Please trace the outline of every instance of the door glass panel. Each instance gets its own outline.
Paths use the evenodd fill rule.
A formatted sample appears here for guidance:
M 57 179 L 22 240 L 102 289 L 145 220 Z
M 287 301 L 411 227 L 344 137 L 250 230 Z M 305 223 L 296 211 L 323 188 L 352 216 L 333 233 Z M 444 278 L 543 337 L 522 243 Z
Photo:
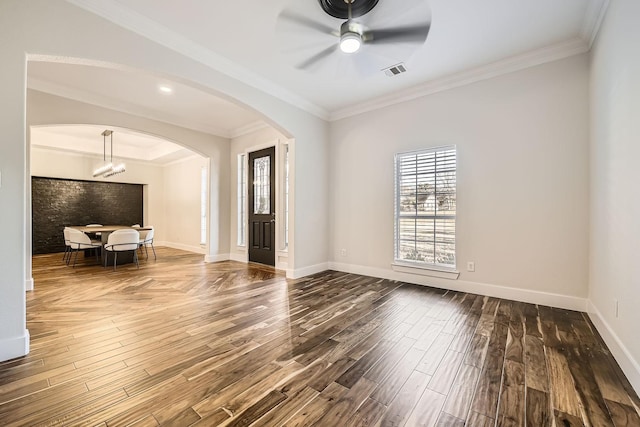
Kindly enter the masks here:
M 253 206 L 254 214 L 271 214 L 270 203 L 270 159 L 269 155 L 264 157 L 256 158 L 253 165 L 254 171 L 254 176 L 253 189 L 254 197 Z

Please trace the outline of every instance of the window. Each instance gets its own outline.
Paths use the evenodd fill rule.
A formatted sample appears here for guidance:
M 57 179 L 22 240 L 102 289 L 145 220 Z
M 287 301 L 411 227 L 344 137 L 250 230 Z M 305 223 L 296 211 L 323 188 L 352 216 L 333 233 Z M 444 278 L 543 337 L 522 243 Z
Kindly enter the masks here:
M 208 178 L 207 167 L 203 166 L 201 169 L 201 228 L 200 243 L 205 246 L 207 239 L 207 210 L 208 182 Z
M 448 146 L 414 152 L 396 154 L 395 164 L 395 262 L 419 264 L 426 267 L 434 267 L 455 268 L 456 178 L 456 146 Z
M 238 215 L 237 220 L 237 246 L 245 246 L 246 242 L 246 217 L 245 210 L 246 200 L 245 200 L 247 191 L 246 186 L 246 154 L 238 154 L 237 172 L 238 170 L 237 181 L 238 185 L 237 190 L 237 211 Z

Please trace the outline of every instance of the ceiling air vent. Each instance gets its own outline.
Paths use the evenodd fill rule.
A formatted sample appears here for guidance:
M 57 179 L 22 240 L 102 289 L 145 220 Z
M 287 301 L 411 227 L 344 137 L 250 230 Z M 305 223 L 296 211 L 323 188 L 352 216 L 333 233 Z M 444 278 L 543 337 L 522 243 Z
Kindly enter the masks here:
M 403 63 L 399 63 L 388 68 L 382 70 L 387 76 L 392 77 L 405 72 L 407 71 L 406 67 Z

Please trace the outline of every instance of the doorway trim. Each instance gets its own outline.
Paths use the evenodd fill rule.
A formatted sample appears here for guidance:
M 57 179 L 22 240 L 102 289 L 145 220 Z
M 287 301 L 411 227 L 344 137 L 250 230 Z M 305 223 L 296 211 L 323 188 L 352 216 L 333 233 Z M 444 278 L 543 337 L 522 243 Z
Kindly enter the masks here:
M 249 153 L 268 148 L 275 147 L 276 168 L 275 197 L 276 218 L 275 225 L 276 229 L 275 268 L 279 270 L 285 270 L 289 275 L 292 270 L 292 254 L 294 230 L 293 225 L 294 187 L 295 155 L 295 140 L 278 138 L 261 144 L 253 145 L 238 151 L 237 155 L 245 154 L 245 180 L 248 180 L 248 159 Z M 289 151 L 289 225 L 288 246 L 286 246 L 284 237 L 285 229 L 284 221 L 285 217 L 285 198 L 284 192 L 285 164 L 284 160 L 285 146 Z M 232 239 L 230 259 L 241 262 L 249 262 L 248 245 L 248 238 L 243 247 L 233 242 L 238 240 Z M 245 190 L 244 210 L 246 214 L 249 208 L 248 191 L 248 181 Z M 248 232 L 248 215 L 245 214 L 244 222 L 246 231 Z M 238 180 L 237 172 L 231 179 Z

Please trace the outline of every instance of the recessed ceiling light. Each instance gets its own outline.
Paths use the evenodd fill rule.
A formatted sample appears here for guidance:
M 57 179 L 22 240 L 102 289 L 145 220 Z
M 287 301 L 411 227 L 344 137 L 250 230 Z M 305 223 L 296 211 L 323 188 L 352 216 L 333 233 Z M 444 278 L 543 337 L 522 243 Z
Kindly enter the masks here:
M 161 85 L 158 87 L 160 92 L 168 94 L 173 92 L 173 89 L 170 87 L 166 85 Z

